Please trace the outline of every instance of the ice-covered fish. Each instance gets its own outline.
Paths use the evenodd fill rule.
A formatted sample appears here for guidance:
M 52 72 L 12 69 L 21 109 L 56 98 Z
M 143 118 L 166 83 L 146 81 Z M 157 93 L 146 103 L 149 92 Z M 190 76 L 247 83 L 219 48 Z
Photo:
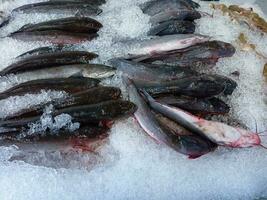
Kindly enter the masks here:
M 143 93 L 146 97 L 147 101 L 148 101 L 150 106 L 156 111 L 176 122 L 180 125 L 196 134 L 200 135 L 207 138 L 218 145 L 222 145 L 231 147 L 235 148 L 250 147 L 254 146 L 261 145 L 261 140 L 258 134 L 251 131 L 246 130 L 239 128 L 230 126 L 226 124 L 218 122 L 205 120 L 205 119 L 194 116 L 178 108 L 166 105 L 167 104 L 162 104 L 154 100 L 147 92 L 143 91 Z
M 122 72 L 128 76 L 128 77 L 136 82 L 140 82 L 138 81 L 145 82 L 157 82 L 171 80 L 184 78 L 186 77 L 190 77 L 197 74 L 196 72 L 187 68 L 182 68 L 178 66 L 156 65 L 155 65 L 140 63 L 119 58 L 115 58 L 108 61 L 117 69 L 117 70 Z
M 203 98 L 212 97 L 220 94 L 225 90 L 225 86 L 223 82 L 221 82 L 211 75 L 200 75 L 198 76 L 194 76 L 177 80 L 163 82 L 157 83 L 159 82 L 154 82 L 138 84 L 138 88 L 144 89 L 148 92 L 153 95 L 168 94 L 166 93 L 182 95 L 199 98 Z
M 52 104 L 55 109 L 60 109 L 75 106 L 84 105 L 95 104 L 106 101 L 119 99 L 121 93 L 120 89 L 112 87 L 108 87 L 98 86 L 100 87 L 96 87 L 89 89 L 73 94 L 71 94 L 68 98 L 58 99 L 53 100 L 45 104 L 32 106 L 29 108 L 23 109 L 4 118 L 7 119 L 19 119 L 37 116 L 43 113 L 43 109 L 47 106 L 51 105 Z
M 210 146 L 202 140 L 197 136 L 191 135 L 181 134 L 181 129 L 179 129 L 179 134 L 171 131 L 165 127 L 161 125 L 144 101 L 138 92 L 136 88 L 131 82 L 128 78 L 124 77 L 124 81 L 127 87 L 129 94 L 130 100 L 136 104 L 138 108 L 135 113 L 135 117 L 139 124 L 145 132 L 159 143 L 167 145 L 173 149 L 178 152 L 186 155 L 191 158 L 195 158 L 207 153 L 211 151 L 214 147 L 214 145 Z
M 136 58 L 144 60 L 147 56 L 149 58 L 158 55 L 164 54 L 171 51 L 183 49 L 190 47 L 197 44 L 205 42 L 210 40 L 210 38 L 211 37 L 202 35 L 196 34 L 177 34 L 173 35 L 169 35 L 160 37 L 155 37 L 155 38 L 138 41 L 132 41 L 127 45 L 133 45 L 133 47 L 128 53 L 130 58 Z M 139 58 L 143 56 L 144 58 Z
M 235 52 L 235 48 L 230 43 L 226 43 L 221 41 L 206 41 L 208 42 L 204 42 L 197 44 L 186 47 L 188 48 L 180 49 L 174 49 L 167 52 L 163 52 L 159 53 L 151 54 L 145 57 L 143 58 L 145 59 L 140 58 L 139 61 L 145 62 L 147 63 L 160 62 L 168 64 L 174 64 L 179 65 L 185 67 L 190 67 L 199 65 L 198 63 L 210 64 L 215 65 L 219 58 L 220 58 L 233 56 Z
M 109 121 L 113 121 L 119 118 L 129 116 L 135 112 L 137 108 L 135 104 L 128 101 L 118 100 L 113 100 L 109 101 L 103 102 L 97 104 L 93 104 L 69 107 L 57 110 L 51 113 L 53 117 L 63 114 L 67 114 L 71 116 L 73 121 L 87 124 L 88 123 L 105 123 Z M 6 128 L 13 128 L 25 126 L 31 123 L 37 122 L 40 118 L 40 116 L 25 118 L 17 120 L 15 119 L 11 120 L 7 120 L 0 122 L 0 126 Z
M 226 114 L 230 111 L 230 107 L 224 102 L 221 100 L 217 98 L 205 99 L 200 99 L 174 95 L 163 95 L 156 98 L 156 100 L 160 103 L 161 103 L 177 107 L 187 111 L 191 113 L 200 115 L 213 114 Z
M 0 11 L 0 28 L 8 24 L 10 20 L 10 16 L 8 16 L 2 11 Z
M 43 79 L 35 80 L 23 83 L 13 87 L 9 89 L 4 92 L 0 93 L 0 99 L 9 98 L 7 97 L 16 96 L 21 96 L 27 94 L 34 94 L 38 93 L 42 90 L 53 90 L 64 91 L 70 93 L 74 93 L 89 89 L 98 85 L 100 81 L 96 80 L 97 79 L 85 78 L 56 78 L 54 79 Z
M 193 34 L 195 31 L 195 25 L 194 23 L 190 21 L 180 20 L 170 20 L 165 22 L 152 26 L 153 27 L 149 30 L 148 35 L 156 36 L 160 36 L 176 34 Z
M 40 2 L 31 4 L 27 4 L 20 7 L 16 8 L 12 11 L 12 15 L 14 15 L 17 13 L 54 13 L 58 14 L 62 13 L 66 14 L 67 13 L 72 14 L 76 14 L 84 16 L 92 16 L 99 15 L 102 11 L 97 5 L 93 5 L 90 3 L 86 3 L 83 1 L 47 1 L 43 2 Z
M 2 76 L 9 74 L 15 74 L 19 73 L 26 72 L 43 69 L 46 68 L 52 68 L 58 66 L 76 64 L 84 64 L 88 63 L 93 59 L 97 57 L 98 57 L 98 55 L 90 52 L 80 51 L 64 51 L 62 52 L 58 52 L 50 53 L 39 55 L 27 57 L 24 59 L 20 60 L 13 64 L 3 69 L 0 73 L 1 77 Z

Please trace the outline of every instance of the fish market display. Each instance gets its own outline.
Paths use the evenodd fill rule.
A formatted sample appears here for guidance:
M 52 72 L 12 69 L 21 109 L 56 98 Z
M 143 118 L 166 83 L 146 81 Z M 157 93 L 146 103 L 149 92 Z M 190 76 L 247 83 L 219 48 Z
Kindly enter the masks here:
M 1 199 L 24 200 L 37 199 L 126 199 L 215 199 L 259 199 L 267 197 L 266 187 L 267 111 L 266 96 L 267 59 L 266 14 L 258 2 L 263 0 L 198 0 L 139 0 L 135 1 L 101 0 L 0 0 L 0 175 Z

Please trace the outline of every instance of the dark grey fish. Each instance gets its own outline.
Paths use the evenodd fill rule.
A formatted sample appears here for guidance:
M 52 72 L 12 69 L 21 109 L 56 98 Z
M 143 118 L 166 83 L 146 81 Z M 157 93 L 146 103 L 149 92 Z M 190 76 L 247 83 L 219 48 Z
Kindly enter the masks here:
M 207 75 L 201 75 L 197 76 L 194 76 L 177 80 L 170 81 L 164 82 L 145 83 L 138 85 L 138 87 L 145 90 L 151 94 L 154 95 L 166 94 L 170 93 L 173 94 L 182 95 L 199 98 L 206 98 L 215 96 L 221 94 L 225 89 L 225 85 L 218 80 L 215 77 Z
M 51 2 L 70 2 L 75 3 L 79 2 L 87 4 L 90 4 L 95 6 L 99 6 L 106 3 L 106 0 L 48 0 Z
M 102 11 L 103 10 L 99 9 L 97 5 L 93 5 L 89 3 L 86 3 L 82 1 L 54 1 L 44 1 L 46 2 L 42 2 L 24 5 L 15 9 L 12 12 L 12 16 L 16 13 L 58 13 L 66 13 L 84 15 L 88 16 L 92 16 L 99 15 Z
M 148 35 L 157 36 L 169 35 L 176 34 L 191 34 L 195 32 L 195 25 L 194 23 L 190 21 L 180 20 L 171 20 L 164 22 L 157 25 L 153 26 L 152 27 L 148 33 Z
M 102 29 L 102 24 L 99 22 L 91 18 L 87 17 L 67 17 L 69 18 L 64 18 L 52 20 L 35 24 L 29 24 L 25 25 L 15 32 L 13 33 L 24 32 L 33 32 L 54 30 L 70 32 L 79 33 L 86 33 L 90 34 L 91 33 L 96 33 L 101 27 Z
M 61 114 L 69 114 L 74 122 L 87 123 L 106 123 L 109 121 L 113 121 L 119 118 L 129 116 L 137 110 L 136 105 L 128 101 L 118 100 L 112 100 L 110 101 L 103 102 L 96 104 L 84 105 L 80 106 L 76 106 L 60 109 L 52 113 L 53 116 L 57 116 Z M 40 116 L 25 118 L 18 120 L 7 120 L 0 122 L 0 126 L 6 128 L 13 128 L 25 126 L 31 123 L 37 122 L 40 118 Z
M 126 84 L 129 94 L 130 100 L 136 104 L 138 108 L 135 113 L 135 117 L 139 124 L 146 133 L 158 142 L 165 144 L 170 147 L 176 151 L 185 155 L 189 156 L 189 158 L 195 158 L 205 154 L 213 150 L 214 148 L 214 144 L 205 141 L 198 136 L 182 134 L 183 130 L 179 129 L 173 131 L 166 127 L 166 124 L 162 124 L 157 120 L 155 115 L 151 111 L 141 96 L 132 82 L 126 77 L 124 77 L 124 83 Z M 179 131 L 179 136 L 178 134 Z
M 183 68 L 178 66 L 156 65 L 147 64 L 130 61 L 118 58 L 117 58 L 109 60 L 110 64 L 118 69 L 117 70 L 122 72 L 137 83 L 137 82 L 141 81 L 142 82 L 157 82 L 170 80 L 179 79 L 187 77 L 190 77 L 197 74 L 196 72 L 187 68 Z
M 80 64 L 84 64 L 88 63 L 93 59 L 99 56 L 95 54 L 90 52 L 80 51 L 64 51 L 62 52 L 57 52 L 44 54 L 35 56 L 27 57 L 3 69 L 0 73 L 1 77 L 2 76 L 13 73 L 15 74 L 17 73 L 26 72 L 43 69 L 44 68 L 50 68 L 63 65 Z
M 66 44 L 78 44 L 83 42 L 90 41 L 98 37 L 98 34 L 94 33 L 89 34 L 87 33 L 77 33 L 67 32 L 55 30 L 51 30 L 49 31 L 45 31 L 25 32 L 19 32 L 10 34 L 9 37 L 12 37 L 13 39 L 20 40 L 25 42 L 34 41 L 40 41 L 49 42 L 53 44 L 63 45 Z
M 156 24 L 171 20 L 182 20 L 193 21 L 201 18 L 201 14 L 198 11 L 194 10 L 190 10 L 184 9 L 186 10 L 181 10 L 165 11 L 157 14 L 151 17 L 150 16 L 150 20 L 151 24 Z
M 112 87 L 106 87 L 98 86 L 100 87 L 96 87 L 88 89 L 87 90 L 72 94 L 67 98 L 52 100 L 52 101 L 45 104 L 40 105 L 36 105 L 26 109 L 23 109 L 18 112 L 8 116 L 4 119 L 19 119 L 32 117 L 41 115 L 43 113 L 43 109 L 47 106 L 51 105 L 51 103 L 56 110 L 74 106 L 85 105 L 94 104 L 106 101 L 119 99 L 121 93 L 120 89 Z
M 69 45 L 63 46 L 65 45 L 55 45 L 57 46 L 52 46 L 40 47 L 26 52 L 16 57 L 18 58 L 22 58 L 30 56 L 34 56 L 50 53 L 65 51 L 71 51 L 72 49 L 72 45 L 68 46 Z
M 215 114 L 225 114 L 229 113 L 230 109 L 230 107 L 225 103 L 221 100 L 217 98 L 205 99 L 200 99 L 187 97 L 171 95 L 162 95 L 164 96 L 157 97 L 156 100 L 161 103 L 166 104 L 173 106 L 178 107 L 191 113 L 200 115 Z
M 186 9 L 191 10 L 193 9 L 191 5 L 185 1 L 179 0 L 153 0 L 143 4 L 140 6 L 143 12 L 148 15 L 153 16 L 164 11 L 169 10 L 179 10 Z
M 171 51 L 159 53 L 152 55 L 148 56 L 140 61 L 147 63 L 160 62 L 162 62 L 168 64 L 174 64 L 185 67 L 190 67 L 195 66 L 198 62 L 203 63 L 211 64 L 215 64 L 218 60 L 220 58 L 233 56 L 235 52 L 235 48 L 230 43 L 226 43 L 221 41 L 209 41 L 201 43 L 183 49 L 179 49 Z

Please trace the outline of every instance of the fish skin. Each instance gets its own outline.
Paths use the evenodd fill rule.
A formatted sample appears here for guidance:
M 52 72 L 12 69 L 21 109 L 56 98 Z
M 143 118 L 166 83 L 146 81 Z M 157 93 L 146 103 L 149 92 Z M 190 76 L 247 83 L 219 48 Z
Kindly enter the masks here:
M 11 18 L 11 17 L 6 15 L 3 11 L 0 11 L 0 28 L 4 27 L 5 26 L 10 22 Z
M 99 136 L 104 137 L 108 130 L 108 128 L 104 127 L 100 127 L 92 125 L 86 125 L 88 126 L 83 126 L 79 128 L 80 129 L 74 131 L 66 130 L 60 130 L 56 132 L 49 130 L 38 132 L 33 133 L 31 134 L 23 133 L 23 129 L 17 129 L 17 131 L 13 131 L 1 132 L 0 135 L 0 140 L 3 141 L 11 141 L 24 142 L 35 141 L 33 142 L 42 141 L 56 141 L 69 140 L 73 138 L 89 138 L 91 139 L 101 137 Z
M 197 76 L 194 76 L 177 80 L 157 83 L 158 82 L 150 83 L 144 83 L 141 85 L 137 86 L 141 89 L 147 90 L 146 91 L 153 95 L 157 95 L 170 93 L 182 95 L 199 98 L 206 98 L 215 96 L 221 94 L 225 89 L 225 85 L 217 81 L 213 76 L 207 75 L 201 75 Z
M 52 32 L 54 30 L 66 32 L 83 33 L 96 33 L 99 29 L 103 27 L 102 24 L 94 19 L 87 17 L 66 17 L 68 18 L 63 18 L 42 22 L 35 24 L 29 24 L 25 25 L 22 27 L 17 31 L 13 33 L 26 32 L 38 32 L 47 31 L 51 30 Z
M 43 109 L 47 106 L 51 105 L 51 103 L 56 110 L 74 106 L 84 105 L 95 104 L 106 101 L 112 100 L 116 100 L 120 98 L 121 93 L 120 89 L 112 87 L 108 87 L 98 86 L 87 90 L 72 94 L 68 98 L 52 100 L 52 101 L 45 104 L 32 106 L 29 108 L 20 110 L 19 112 L 13 114 L 6 117 L 4 118 L 7 119 L 14 119 L 18 120 L 19 119 L 32 117 L 41 115 L 43 113 Z
M 76 106 L 60 109 L 53 112 L 52 115 L 54 117 L 64 113 L 65 114 L 69 114 L 74 122 L 85 123 L 85 124 L 90 123 L 98 123 L 104 121 L 113 121 L 120 118 L 132 115 L 137 109 L 136 105 L 128 101 L 118 100 L 112 100 L 108 101 L 95 104 Z M 18 120 L 5 120 L 0 122 L 0 126 L 6 128 L 13 128 L 25 126 L 31 123 L 37 122 L 41 116 L 37 116 L 33 117 L 25 118 Z
M 56 90 L 63 91 L 71 93 L 73 93 L 85 90 L 94 87 L 98 85 L 100 81 L 95 79 L 87 78 L 58 78 L 56 79 L 45 79 L 35 80 L 23 83 L 13 87 L 9 89 L 4 92 L 0 93 L 0 99 L 9 98 L 7 97 L 15 96 L 19 96 L 27 94 L 34 94 L 38 93 L 42 90 Z
M 147 15 L 153 16 L 166 10 L 183 10 L 187 9 L 188 10 L 192 10 L 192 7 L 188 4 L 183 1 L 179 0 L 153 0 L 148 2 L 147 2 L 141 5 L 140 7 L 144 14 L 149 14 Z
M 230 43 L 226 43 L 221 41 L 205 41 L 205 42 L 193 45 L 186 48 L 180 49 L 176 49 L 172 51 L 166 52 L 162 52 L 157 54 L 151 55 L 140 61 L 147 63 L 152 63 L 158 61 L 160 61 L 166 64 L 174 64 L 179 65 L 185 67 L 189 67 L 194 66 L 195 63 L 200 62 L 206 62 L 208 63 L 213 61 L 215 63 L 217 62 L 219 58 L 228 57 L 230 57 L 234 55 L 236 51 L 234 47 Z
M 164 22 L 154 26 L 149 30 L 148 35 L 156 36 L 160 36 L 176 34 L 193 34 L 195 31 L 195 25 L 193 22 L 182 20 L 170 20 L 165 22 Z
M 10 37 L 14 39 L 23 41 L 27 42 L 32 41 L 40 41 L 49 42 L 53 44 L 62 45 L 67 45 L 78 44 L 83 42 L 90 41 L 98 37 L 98 33 L 90 33 L 92 34 L 84 33 L 74 33 L 61 31 L 55 30 L 50 30 L 48 31 L 44 31 L 24 32 L 17 32 L 9 34 L 8 37 Z
M 174 35 L 168 35 L 160 37 L 155 37 L 151 39 L 149 39 L 138 41 L 132 41 L 127 45 L 134 45 L 133 49 L 128 52 L 129 56 L 130 55 L 128 59 L 136 59 L 136 58 L 140 59 L 143 55 L 146 59 L 147 56 L 148 58 L 163 54 L 165 54 L 171 51 L 177 50 L 184 49 L 197 44 L 209 41 L 211 37 L 198 34 L 176 34 Z
M 50 0 L 50 2 L 71 2 L 78 3 L 76 2 L 86 3 L 97 6 L 99 6 L 106 3 L 106 0 Z
M 138 107 L 138 108 L 134 115 L 142 129 L 149 135 L 159 143 L 161 144 L 165 144 L 173 149 L 178 152 L 191 157 L 191 156 L 198 157 L 206 153 L 206 146 L 204 146 L 197 140 L 195 136 L 191 135 L 176 135 L 171 132 L 165 127 L 160 125 L 154 114 L 151 111 L 142 98 L 138 92 L 136 88 L 127 77 L 124 77 L 124 83 L 126 84 L 129 94 L 130 100 L 134 102 Z
M 64 65 L 77 64 L 84 64 L 88 63 L 93 59 L 97 57 L 98 57 L 98 55 L 90 52 L 80 51 L 66 51 L 64 52 L 58 52 L 50 53 L 34 56 L 28 57 L 17 62 L 13 64 L 12 64 L 1 71 L 0 74 L 2 76 L 9 74 L 14 74 L 24 72 L 33 71 L 39 69 L 52 67 Z
M 97 5 L 86 4 L 83 2 L 75 2 L 55 1 L 45 1 L 47 2 L 42 2 L 24 5 L 13 10 L 12 9 L 12 13 L 13 17 L 16 13 L 22 13 L 26 14 L 31 13 L 67 13 L 76 14 L 83 15 L 94 16 L 98 15 L 103 11 L 97 7 Z
M 133 80 L 137 83 L 139 81 L 150 82 L 165 81 L 170 80 L 179 79 L 195 75 L 197 74 L 196 72 L 187 68 L 182 68 L 178 66 L 156 65 L 155 65 L 140 63 L 119 58 L 115 58 L 108 61 L 110 62 L 112 66 L 116 67 L 117 71 L 124 72 L 122 73 L 127 74 L 128 77 Z
M 225 103 L 221 100 L 217 98 L 205 99 L 200 99 L 185 97 L 170 95 L 164 95 L 166 96 L 161 96 L 156 98 L 156 101 L 163 104 L 167 104 L 173 106 L 178 107 L 191 113 L 200 115 L 215 114 L 225 114 L 229 113 L 230 109 L 230 107 Z
M 192 22 L 197 19 L 199 19 L 201 18 L 201 14 L 197 11 L 195 10 L 181 9 L 179 10 L 170 10 L 164 11 L 155 15 L 150 17 L 150 23 L 153 25 L 160 23 L 162 23 L 171 20 L 181 20 L 192 21 Z

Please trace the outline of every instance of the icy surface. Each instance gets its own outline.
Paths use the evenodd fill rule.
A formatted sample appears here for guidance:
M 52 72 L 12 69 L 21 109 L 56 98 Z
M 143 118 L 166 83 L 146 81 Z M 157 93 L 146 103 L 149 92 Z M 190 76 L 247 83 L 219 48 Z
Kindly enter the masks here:
M 98 151 L 100 159 L 82 152 L 55 151 L 53 146 L 37 144 L 33 146 L 22 147 L 11 145 L 0 146 L 0 200 L 23 200 L 48 199 L 53 200 L 62 199 L 66 200 L 109 199 L 254 199 L 261 197 L 267 197 L 267 151 L 261 148 L 241 149 L 232 149 L 220 148 L 214 152 L 195 160 L 190 160 L 166 147 L 158 145 L 143 132 L 132 118 L 118 122 L 112 129 L 108 140 Z M 259 132 L 267 129 L 267 108 L 263 101 L 263 82 L 262 71 L 264 62 L 251 52 L 243 52 L 237 47 L 236 39 L 240 32 L 244 32 L 248 37 L 251 43 L 257 44 L 259 50 L 267 56 L 267 39 L 261 35 L 237 24 L 233 24 L 227 17 L 222 17 L 219 12 L 214 12 L 214 18 L 207 17 L 198 21 L 198 32 L 212 36 L 217 39 L 233 43 L 238 49 L 237 54 L 232 58 L 220 60 L 217 66 L 210 72 L 228 75 L 235 71 L 240 71 L 240 77 L 236 79 L 239 85 L 238 89 L 228 101 L 232 108 L 232 117 L 240 121 L 253 130 L 255 130 L 255 120 L 257 123 Z M 81 47 L 98 53 L 100 57 L 97 62 L 106 62 L 109 58 L 120 55 L 128 51 L 121 41 L 137 38 L 143 38 L 149 28 L 149 18 L 142 13 L 137 4 L 145 0 L 134 1 L 130 0 L 108 0 L 108 3 L 102 6 L 104 11 L 98 19 L 104 26 L 98 39 L 92 42 L 82 44 Z M 40 42 L 36 43 L 25 43 L 10 39 L 0 39 L 0 51 L 1 69 L 13 62 L 15 57 L 26 51 L 44 44 Z M 14 100 L 0 102 L 1 116 L 5 116 L 10 112 L 14 112 L 18 109 L 49 100 L 49 98 L 57 98 L 63 94 L 56 92 L 45 92 L 36 96 L 28 96 Z M 34 14 L 30 16 L 20 16 L 9 26 L 0 32 L 2 36 L 26 24 L 60 17 L 60 15 L 42 15 Z M 29 0 L 10 0 L 0 4 L 0 10 L 8 11 L 18 6 L 28 3 L 37 2 Z M 23 81 L 17 77 L 1 78 L 1 91 L 19 82 L 32 79 L 32 77 L 23 77 Z M 66 121 L 57 120 L 59 127 L 70 120 L 68 116 L 62 116 Z M 229 0 L 220 2 L 235 3 L 243 3 L 244 1 Z M 202 9 L 211 13 L 206 3 L 202 3 Z M 252 6 L 255 0 L 246 1 L 246 6 Z M 113 83 L 120 83 L 115 78 Z M 68 147 L 61 144 L 61 148 Z

